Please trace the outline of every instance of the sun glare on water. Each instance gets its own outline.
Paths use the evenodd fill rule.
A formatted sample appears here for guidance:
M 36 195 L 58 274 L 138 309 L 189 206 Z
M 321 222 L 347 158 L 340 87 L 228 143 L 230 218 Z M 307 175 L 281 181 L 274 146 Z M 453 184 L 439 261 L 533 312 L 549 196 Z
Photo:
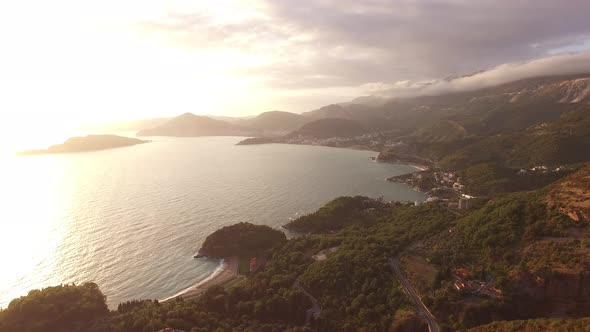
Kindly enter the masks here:
M 54 265 L 54 257 L 58 246 L 66 230 L 62 226 L 66 224 L 58 218 L 58 212 L 65 204 L 66 193 L 62 189 L 67 175 L 60 159 L 47 156 L 18 157 L 13 154 L 17 151 L 32 148 L 40 148 L 50 146 L 54 141 L 45 141 L 43 136 L 36 136 L 21 140 L 16 144 L 3 146 L 0 152 L 0 198 L 2 202 L 3 217 L 0 221 L 0 256 L 3 266 L 0 276 L 0 284 L 9 285 L 19 283 L 18 276 L 31 275 L 29 289 L 39 288 L 46 279 L 54 279 L 59 282 L 58 271 Z M 13 297 L 24 295 L 15 293 Z

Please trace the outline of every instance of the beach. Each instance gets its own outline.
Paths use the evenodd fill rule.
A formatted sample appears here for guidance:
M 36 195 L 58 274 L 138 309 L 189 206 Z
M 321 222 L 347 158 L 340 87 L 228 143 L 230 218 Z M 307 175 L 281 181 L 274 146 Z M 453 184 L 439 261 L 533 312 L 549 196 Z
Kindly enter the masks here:
M 237 275 L 238 267 L 238 257 L 232 257 L 225 260 L 220 270 L 214 272 L 211 276 L 204 280 L 199 282 L 194 286 L 165 300 L 170 300 L 179 297 L 186 299 L 192 299 L 196 298 L 200 296 L 209 288 L 215 285 L 221 285 L 229 281 Z

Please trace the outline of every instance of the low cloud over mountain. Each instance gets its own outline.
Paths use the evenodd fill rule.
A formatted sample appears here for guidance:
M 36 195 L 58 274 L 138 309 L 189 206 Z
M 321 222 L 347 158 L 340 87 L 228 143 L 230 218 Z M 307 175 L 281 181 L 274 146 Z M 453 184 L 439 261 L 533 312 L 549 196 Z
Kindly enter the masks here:
M 565 75 L 585 73 L 590 73 L 590 52 L 580 52 L 582 53 L 565 54 L 547 57 L 523 63 L 511 63 L 500 65 L 489 70 L 477 72 L 473 74 L 455 78 L 418 82 L 402 81 L 391 84 L 381 83 L 370 83 L 365 85 L 368 91 L 375 95 L 385 97 L 407 97 L 423 95 L 438 95 L 448 93 L 470 91 L 494 86 L 522 79 L 542 76 Z

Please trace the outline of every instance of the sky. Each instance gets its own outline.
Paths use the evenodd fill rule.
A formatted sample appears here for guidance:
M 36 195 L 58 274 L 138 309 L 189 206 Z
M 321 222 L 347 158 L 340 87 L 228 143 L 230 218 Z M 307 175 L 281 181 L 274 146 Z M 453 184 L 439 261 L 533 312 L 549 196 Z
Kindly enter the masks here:
M 8 1 L 0 1 L 0 110 L 4 118 L 0 127 L 4 133 L 54 131 L 86 124 L 172 116 L 184 113 L 242 116 L 273 110 L 281 110 L 299 113 L 364 95 L 401 96 L 472 89 L 535 75 L 590 71 L 590 0 L 501 0 L 218 0 L 214 1 L 116 0 L 30 0 Z M 448 79 L 482 70 L 487 72 L 455 80 Z

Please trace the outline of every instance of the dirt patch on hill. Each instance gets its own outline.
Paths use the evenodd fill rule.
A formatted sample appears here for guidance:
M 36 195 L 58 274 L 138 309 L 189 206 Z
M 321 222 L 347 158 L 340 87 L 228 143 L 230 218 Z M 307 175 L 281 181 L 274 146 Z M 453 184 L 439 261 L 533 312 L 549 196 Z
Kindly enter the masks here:
M 574 220 L 582 222 L 590 222 L 590 165 L 578 171 L 552 186 L 550 192 L 547 197 L 547 202 L 549 206 L 556 208 L 561 212 Z

